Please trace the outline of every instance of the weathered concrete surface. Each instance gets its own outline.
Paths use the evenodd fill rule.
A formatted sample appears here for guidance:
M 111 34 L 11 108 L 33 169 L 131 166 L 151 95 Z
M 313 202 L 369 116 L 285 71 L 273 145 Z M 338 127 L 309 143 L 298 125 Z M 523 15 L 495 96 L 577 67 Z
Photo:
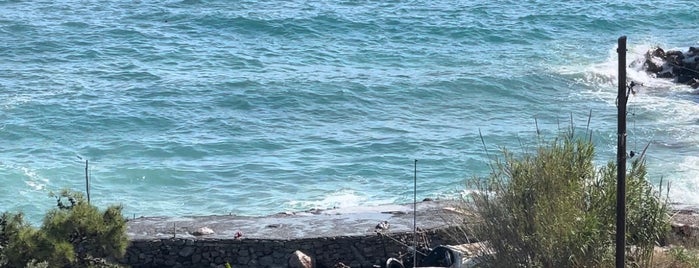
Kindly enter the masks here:
M 281 213 L 263 217 L 229 216 L 157 217 L 144 217 L 129 220 L 127 230 L 128 237 L 132 240 L 169 238 L 216 239 L 233 239 L 239 231 L 242 235 L 241 239 L 277 239 L 282 240 L 323 237 L 348 236 L 354 236 L 374 234 L 376 225 L 383 221 L 387 221 L 390 225 L 389 232 L 410 232 L 413 228 L 413 204 L 406 205 L 388 205 L 372 207 L 357 207 L 289 213 Z M 423 229 L 430 229 L 446 227 L 457 215 L 452 208 L 458 204 L 452 201 L 430 201 L 417 203 L 417 227 Z M 191 235 L 195 230 L 202 227 L 209 227 L 215 232 L 211 235 L 199 236 Z

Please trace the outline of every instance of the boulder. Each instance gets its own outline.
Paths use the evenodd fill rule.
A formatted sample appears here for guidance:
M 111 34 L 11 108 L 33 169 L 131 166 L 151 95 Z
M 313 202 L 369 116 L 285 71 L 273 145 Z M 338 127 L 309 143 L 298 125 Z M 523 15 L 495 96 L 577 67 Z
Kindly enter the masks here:
M 375 231 L 378 232 L 382 232 L 387 231 L 390 227 L 390 225 L 388 221 L 381 221 L 383 222 L 379 222 L 375 227 Z
M 196 229 L 193 233 L 192 231 L 192 235 L 196 236 L 200 236 L 214 234 L 214 231 L 211 229 L 207 227 L 203 227 Z
M 298 250 L 295 250 L 290 256 L 288 260 L 288 267 L 291 268 L 310 268 L 314 267 L 312 261 L 311 257 L 310 257 L 304 253 Z
M 658 47 L 650 50 L 645 54 L 645 60 L 643 63 L 643 67 L 645 71 L 652 74 L 658 78 L 665 78 L 674 79 L 674 82 L 688 85 L 694 88 L 699 88 L 698 80 L 699 82 L 699 48 L 691 47 L 685 52 L 677 50 L 664 51 L 663 49 Z

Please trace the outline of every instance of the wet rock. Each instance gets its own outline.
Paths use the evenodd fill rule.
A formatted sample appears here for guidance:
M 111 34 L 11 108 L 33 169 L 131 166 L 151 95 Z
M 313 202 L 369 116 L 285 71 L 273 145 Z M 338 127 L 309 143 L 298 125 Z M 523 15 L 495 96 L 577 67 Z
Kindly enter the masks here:
M 647 71 L 653 73 L 658 73 L 662 71 L 663 70 L 662 63 L 663 62 L 658 62 L 649 57 L 649 58 L 646 59 L 645 64 L 644 66 Z
M 297 250 L 292 253 L 288 260 L 288 267 L 291 268 L 312 268 L 313 266 L 311 257 L 302 252 Z
M 651 56 L 660 58 L 661 59 L 665 59 L 666 57 L 665 51 L 661 48 L 659 47 L 657 48 L 648 52 Z
M 699 79 L 695 78 L 689 83 L 691 87 L 695 89 L 699 88 Z
M 658 78 L 665 78 L 674 79 L 674 82 L 688 85 L 694 88 L 699 88 L 699 84 L 696 82 L 699 77 L 699 54 L 699 48 L 694 47 L 690 47 L 688 51 L 684 52 L 676 50 L 665 51 L 661 48 L 650 49 L 645 55 L 645 59 L 643 62 L 643 67 L 645 71 L 652 74 Z
M 389 225 L 388 221 L 383 221 L 379 223 L 378 223 L 375 228 L 376 231 L 379 232 L 387 231 L 390 227 L 390 223 Z

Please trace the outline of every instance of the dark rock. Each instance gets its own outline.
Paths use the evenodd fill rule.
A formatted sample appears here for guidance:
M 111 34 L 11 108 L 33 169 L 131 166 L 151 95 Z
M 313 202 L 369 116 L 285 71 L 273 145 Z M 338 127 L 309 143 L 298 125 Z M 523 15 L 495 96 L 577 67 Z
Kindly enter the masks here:
M 699 79 L 699 56 L 694 55 L 699 49 L 695 47 L 690 47 L 688 52 L 684 52 L 676 50 L 664 51 L 660 48 L 650 49 L 645 55 L 645 60 L 643 63 L 643 68 L 648 72 L 655 75 L 658 78 L 674 78 L 674 82 L 688 85 L 694 88 L 699 87 L 695 79 Z
M 655 76 L 658 78 L 673 78 L 675 76 L 673 72 L 671 71 L 666 71 L 659 73 Z
M 671 50 L 666 52 L 665 51 L 665 55 L 669 57 L 670 56 L 678 56 L 684 54 L 680 51 L 675 50 Z
M 192 263 L 196 265 L 197 264 L 202 260 L 202 255 L 200 254 L 196 254 L 192 255 Z
M 168 266 L 174 266 L 177 262 L 175 260 L 171 259 L 168 259 L 165 261 L 165 265 Z
M 195 249 L 194 247 L 188 246 L 183 248 L 179 251 L 178 255 L 182 257 L 186 257 L 190 256 L 194 253 Z
M 651 55 L 655 57 L 657 57 L 661 59 L 665 59 L 666 57 L 665 51 L 661 48 L 659 47 L 657 48 L 651 52 Z
M 687 75 L 678 75 L 677 78 L 676 82 L 679 83 L 686 84 L 694 79 L 692 78 L 694 77 Z
M 663 69 L 662 65 L 659 65 L 654 62 L 651 58 L 647 58 L 644 66 L 648 72 L 655 73 L 659 73 Z
M 694 89 L 695 89 L 699 88 L 699 79 L 695 78 L 688 84 Z
M 274 262 L 272 256 L 267 255 L 269 256 L 265 256 L 261 258 L 260 258 L 259 262 L 261 266 L 269 267 L 273 266 Z M 313 266 L 308 266 L 309 268 Z

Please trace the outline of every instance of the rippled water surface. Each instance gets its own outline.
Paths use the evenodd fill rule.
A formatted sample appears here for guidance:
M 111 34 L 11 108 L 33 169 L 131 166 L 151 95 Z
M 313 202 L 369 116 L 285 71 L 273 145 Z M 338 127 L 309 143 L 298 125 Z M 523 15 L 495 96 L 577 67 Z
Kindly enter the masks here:
M 502 146 L 516 150 L 536 144 L 535 118 L 545 137 L 555 137 L 558 130 L 568 128 L 571 116 L 576 127 L 584 131 L 589 113 L 600 164 L 614 159 L 616 140 L 616 39 L 623 34 L 629 37 L 630 78 L 645 84 L 629 101 L 629 147 L 638 151 L 650 142 L 648 163 L 653 181 L 665 178 L 673 182 L 671 196 L 678 202 L 699 203 L 699 135 L 699 99 L 691 88 L 649 77 L 633 62 L 654 45 L 685 50 L 699 43 L 696 31 L 699 5 L 693 1 L 586 1 L 582 3 L 556 3 L 549 1 L 62 1 L 0 1 L 0 181 L 0 210 L 24 210 L 35 222 L 53 203 L 47 193 L 63 188 L 84 189 L 84 159 L 90 159 L 91 199 L 99 205 L 123 203 L 127 215 L 269 214 L 280 211 L 412 201 L 413 162 L 418 159 L 418 197 L 457 197 L 465 189 L 464 179 L 488 175 L 488 157 L 479 136 L 481 132 L 491 159 Z

